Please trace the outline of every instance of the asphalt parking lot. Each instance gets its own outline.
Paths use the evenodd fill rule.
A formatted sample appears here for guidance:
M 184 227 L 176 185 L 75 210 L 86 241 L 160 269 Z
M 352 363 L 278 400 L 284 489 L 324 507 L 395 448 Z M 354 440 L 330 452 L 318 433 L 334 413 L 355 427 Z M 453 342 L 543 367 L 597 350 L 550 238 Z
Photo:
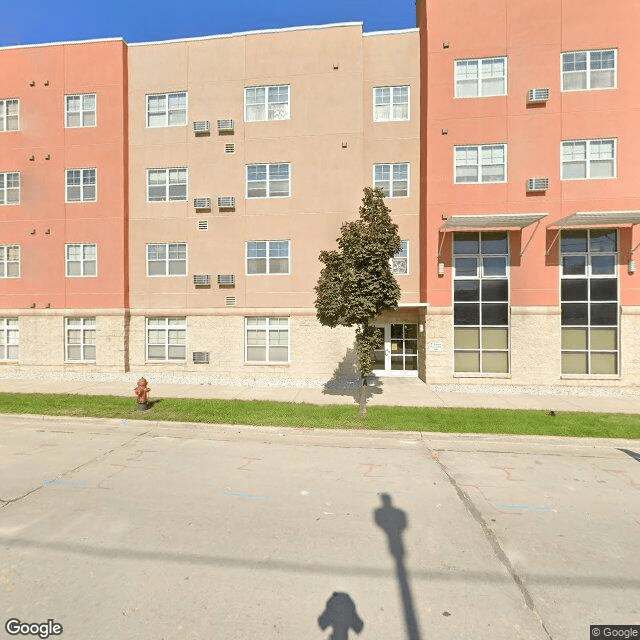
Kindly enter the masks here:
M 640 446 L 638 442 L 541 438 L 162 424 L 17 416 L 0 418 L 0 609 L 3 613 L 1 637 L 11 637 L 5 622 L 60 624 L 62 639 L 294 639 L 351 638 L 429 640 L 459 638 L 567 640 L 589 639 L 589 624 L 640 624 Z

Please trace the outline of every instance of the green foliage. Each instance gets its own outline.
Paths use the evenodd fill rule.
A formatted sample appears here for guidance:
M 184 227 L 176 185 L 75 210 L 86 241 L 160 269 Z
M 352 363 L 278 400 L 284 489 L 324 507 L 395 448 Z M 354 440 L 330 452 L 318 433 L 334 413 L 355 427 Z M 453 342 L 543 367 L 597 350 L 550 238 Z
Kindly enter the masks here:
M 324 264 L 318 283 L 315 288 L 317 317 L 322 324 L 330 327 L 359 325 L 356 334 L 356 347 L 361 375 L 365 377 L 371 373 L 373 364 L 373 350 L 380 346 L 378 333 L 370 325 L 383 311 L 396 309 L 400 294 L 400 289 L 391 270 L 390 259 L 402 248 L 397 225 L 392 222 L 389 209 L 384 202 L 384 195 L 381 189 L 365 188 L 359 219 L 343 223 L 341 227 L 337 250 L 320 252 L 319 260 Z

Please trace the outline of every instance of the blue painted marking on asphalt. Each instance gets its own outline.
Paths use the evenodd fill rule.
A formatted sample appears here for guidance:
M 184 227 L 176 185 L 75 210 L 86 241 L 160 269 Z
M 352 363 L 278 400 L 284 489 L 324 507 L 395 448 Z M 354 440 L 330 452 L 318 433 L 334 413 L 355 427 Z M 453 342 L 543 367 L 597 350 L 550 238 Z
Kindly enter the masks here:
M 554 510 L 552 508 L 542 505 L 515 504 L 509 503 L 495 503 L 495 507 L 499 509 L 512 510 L 526 511 L 535 512 L 551 512 Z
M 86 488 L 86 483 L 67 480 L 61 479 L 55 479 L 51 480 L 45 480 L 42 485 L 49 486 L 62 486 L 72 488 Z
M 227 497 L 237 497 L 244 498 L 252 500 L 270 500 L 273 498 L 270 496 L 260 496 L 252 494 L 246 493 L 224 492 L 223 491 L 223 495 Z

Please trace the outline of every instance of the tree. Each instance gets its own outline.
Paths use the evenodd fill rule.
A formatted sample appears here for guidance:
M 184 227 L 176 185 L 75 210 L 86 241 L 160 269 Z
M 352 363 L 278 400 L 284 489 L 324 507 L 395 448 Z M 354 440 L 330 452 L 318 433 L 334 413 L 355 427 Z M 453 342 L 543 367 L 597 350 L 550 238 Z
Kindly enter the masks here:
M 382 346 L 381 338 L 372 323 L 384 311 L 396 309 L 400 295 L 400 289 L 391 270 L 390 259 L 402 248 L 397 225 L 392 222 L 389 209 L 385 204 L 383 191 L 379 189 L 365 188 L 358 220 L 343 223 L 338 240 L 338 250 L 321 251 L 319 258 L 324 265 L 315 289 L 317 317 L 322 325 L 331 327 L 342 326 L 348 327 L 357 326 L 355 343 L 358 367 L 362 381 L 359 404 L 361 417 L 366 415 L 366 378 L 372 373 L 374 361 L 374 350 Z

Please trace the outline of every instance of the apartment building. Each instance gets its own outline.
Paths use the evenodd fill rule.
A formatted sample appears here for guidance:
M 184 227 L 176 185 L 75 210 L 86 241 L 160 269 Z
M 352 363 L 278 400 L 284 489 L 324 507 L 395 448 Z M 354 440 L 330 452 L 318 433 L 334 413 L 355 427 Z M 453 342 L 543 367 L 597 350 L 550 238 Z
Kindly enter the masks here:
M 183 373 L 221 378 L 324 379 L 353 372 L 353 330 L 323 328 L 315 317 L 314 288 L 320 272 L 319 251 L 334 248 L 342 222 L 356 217 L 365 185 L 383 187 L 404 245 L 392 263 L 403 292 L 399 311 L 379 319 L 386 346 L 377 355 L 380 374 L 418 376 L 419 242 L 419 31 L 363 33 L 361 22 L 130 45 L 120 41 L 0 49 L 0 64 L 12 70 L 11 83 L 0 79 L 1 147 L 14 155 L 2 154 L 0 203 L 3 273 L 0 278 L 2 365 L 17 367 L 68 367 Z M 16 173 L 21 196 L 14 196 Z
M 0 81 L 0 366 L 12 368 L 66 368 L 72 370 L 90 363 L 101 369 L 124 370 L 127 350 L 123 340 L 128 303 L 126 186 L 128 179 L 126 132 L 126 49 L 122 39 L 91 42 L 5 48 L 0 51 L 0 66 L 3 71 Z
M 635 255 L 640 239 L 640 129 L 638 125 L 640 44 L 634 29 L 640 22 L 640 4 L 626 0 L 608 4 L 606 12 L 596 0 L 490 0 L 481 4 L 470 0 L 420 0 L 417 7 L 421 41 L 421 300 L 429 302 L 420 319 L 425 323 L 425 352 L 420 376 L 427 381 L 608 385 L 637 384 L 640 380 L 640 282 Z

